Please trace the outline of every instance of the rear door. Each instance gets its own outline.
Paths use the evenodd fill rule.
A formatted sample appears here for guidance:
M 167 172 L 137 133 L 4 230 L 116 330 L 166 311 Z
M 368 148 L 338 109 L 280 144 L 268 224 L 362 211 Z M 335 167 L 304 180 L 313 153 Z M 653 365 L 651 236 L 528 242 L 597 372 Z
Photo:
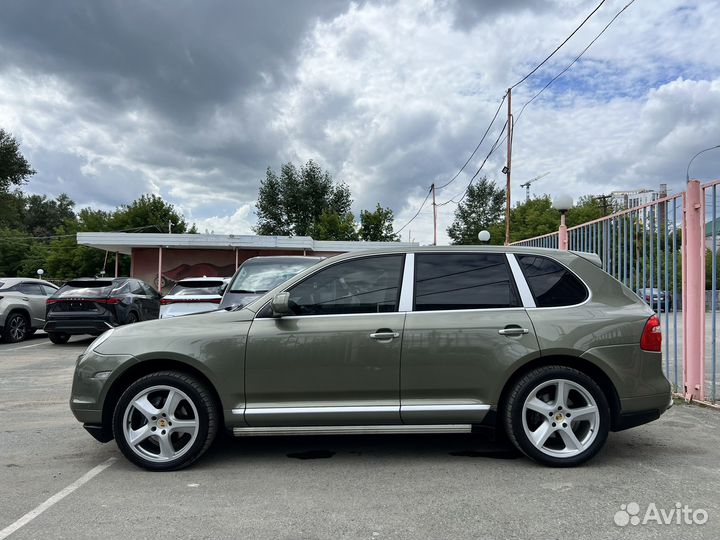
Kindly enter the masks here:
M 159 317 L 160 309 L 160 297 L 159 293 L 146 283 L 141 281 L 138 283 L 140 283 L 145 293 L 147 300 L 147 309 L 148 319 L 156 319 Z
M 46 296 L 40 284 L 32 282 L 25 282 L 18 285 L 18 290 L 22 295 L 22 299 L 26 301 L 28 304 L 32 320 L 31 325 L 34 328 L 40 327 L 44 324 L 46 307 Z
M 414 255 L 414 278 L 413 311 L 407 314 L 403 340 L 401 370 L 401 414 L 403 422 L 425 424 L 454 422 L 480 423 L 494 402 L 509 368 L 520 359 L 539 356 L 538 344 L 530 319 L 523 306 L 513 279 L 509 261 L 504 253 L 466 252 L 418 253 Z

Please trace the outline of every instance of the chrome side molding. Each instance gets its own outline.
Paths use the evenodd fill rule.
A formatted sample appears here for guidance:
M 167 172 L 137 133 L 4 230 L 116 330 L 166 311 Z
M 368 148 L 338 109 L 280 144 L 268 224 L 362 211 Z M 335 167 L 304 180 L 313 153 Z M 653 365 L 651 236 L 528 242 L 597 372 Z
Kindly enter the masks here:
M 246 436 L 280 436 L 303 435 L 348 435 L 357 434 L 361 435 L 378 434 L 412 434 L 453 433 L 472 433 L 472 424 L 442 424 L 440 425 L 384 425 L 330 426 L 297 426 L 275 427 L 233 427 L 233 435 L 237 437 Z

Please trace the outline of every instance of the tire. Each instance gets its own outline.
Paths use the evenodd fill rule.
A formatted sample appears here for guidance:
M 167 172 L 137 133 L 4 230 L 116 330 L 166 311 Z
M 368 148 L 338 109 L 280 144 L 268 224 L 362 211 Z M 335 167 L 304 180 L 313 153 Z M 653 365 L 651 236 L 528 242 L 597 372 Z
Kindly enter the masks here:
M 113 414 L 113 434 L 119 448 L 126 458 L 140 467 L 154 471 L 178 470 L 188 466 L 200 457 L 211 445 L 217 433 L 219 415 L 217 406 L 210 391 L 201 383 L 191 376 L 176 371 L 163 371 L 144 376 L 129 386 L 120 397 Z M 137 442 L 131 441 L 135 436 Z
M 17 343 L 22 341 L 29 337 L 30 323 L 28 318 L 24 313 L 18 312 L 14 312 L 7 317 L 3 331 L 3 340 L 8 343 Z
M 514 384 L 504 405 L 503 418 L 506 431 L 513 444 L 528 457 L 544 465 L 555 467 L 570 467 L 582 464 L 597 454 L 606 442 L 610 425 L 610 412 L 606 397 L 598 385 L 587 375 L 575 369 L 563 366 L 547 366 L 532 370 Z M 560 392 L 562 399 L 556 399 Z
M 138 322 L 139 318 L 137 314 L 133 311 L 128 314 L 126 321 L 126 324 L 133 324 Z
M 37 329 L 35 328 L 30 328 L 27 333 L 26 336 L 26 338 L 28 338 L 32 336 L 36 333 Z
M 66 344 L 70 338 L 70 334 L 53 332 L 48 334 L 50 341 L 55 344 Z

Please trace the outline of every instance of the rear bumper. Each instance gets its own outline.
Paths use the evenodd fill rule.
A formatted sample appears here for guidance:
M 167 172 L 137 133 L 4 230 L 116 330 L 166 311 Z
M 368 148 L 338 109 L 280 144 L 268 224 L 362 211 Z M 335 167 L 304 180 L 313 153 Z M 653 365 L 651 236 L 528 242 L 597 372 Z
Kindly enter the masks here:
M 56 319 L 47 321 L 44 327 L 44 331 L 51 333 L 63 333 L 73 335 L 85 334 L 98 335 L 102 334 L 107 330 L 116 326 L 105 320 L 97 319 Z
M 653 421 L 659 419 L 661 415 L 673 406 L 672 396 L 665 394 L 659 394 L 655 396 L 649 396 L 649 399 L 659 401 L 657 408 L 653 408 L 629 412 L 621 413 L 614 421 L 612 427 L 612 431 L 621 431 L 642 425 Z
M 97 440 L 102 443 L 106 443 L 114 439 L 114 437 L 111 430 L 106 427 L 102 425 L 90 424 L 85 423 L 83 426 L 86 430 L 89 433 Z

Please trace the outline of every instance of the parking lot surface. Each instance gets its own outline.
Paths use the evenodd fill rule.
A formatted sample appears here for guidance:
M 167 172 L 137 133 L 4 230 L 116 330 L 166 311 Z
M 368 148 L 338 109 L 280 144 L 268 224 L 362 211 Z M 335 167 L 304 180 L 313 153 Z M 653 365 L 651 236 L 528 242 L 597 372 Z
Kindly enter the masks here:
M 605 449 L 587 465 L 576 469 L 548 469 L 534 464 L 508 446 L 471 435 L 223 438 L 191 469 L 170 473 L 147 473 L 124 460 L 113 443 L 99 444 L 72 418 L 68 403 L 74 361 L 91 340 L 74 338 L 65 346 L 53 345 L 41 334 L 21 344 L 0 344 L 0 538 L 257 538 L 280 539 L 311 538 L 433 538 L 720 538 L 720 412 L 678 404 L 657 422 L 628 431 L 611 434 Z M 650 522 L 621 526 L 629 503 L 638 503 L 640 521 L 651 503 L 667 514 L 679 505 L 708 513 L 704 524 Z

